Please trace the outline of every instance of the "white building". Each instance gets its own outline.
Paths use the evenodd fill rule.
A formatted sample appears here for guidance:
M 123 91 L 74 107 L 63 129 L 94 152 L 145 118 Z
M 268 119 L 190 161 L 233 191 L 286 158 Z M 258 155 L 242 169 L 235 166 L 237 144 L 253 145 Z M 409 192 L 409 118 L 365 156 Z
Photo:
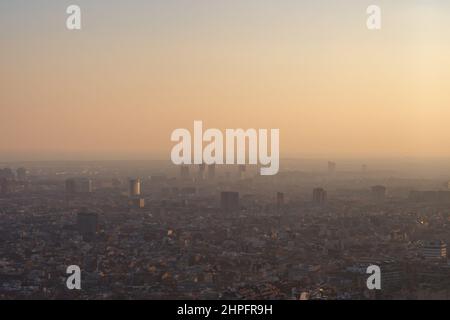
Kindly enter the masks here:
M 427 259 L 445 259 L 447 256 L 447 248 L 446 244 L 442 241 L 428 241 L 424 243 L 422 250 L 422 255 Z

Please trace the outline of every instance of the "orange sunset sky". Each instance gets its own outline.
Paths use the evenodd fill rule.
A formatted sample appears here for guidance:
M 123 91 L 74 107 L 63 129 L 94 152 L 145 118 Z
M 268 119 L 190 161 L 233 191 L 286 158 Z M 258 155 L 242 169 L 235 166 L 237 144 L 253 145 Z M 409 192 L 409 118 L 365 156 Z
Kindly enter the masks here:
M 65 26 L 67 1 L 6 1 L 0 0 L 0 111 L 0 154 L 10 159 L 93 159 L 152 158 L 169 159 L 172 146 L 170 135 L 175 128 L 192 128 L 193 120 L 202 120 L 205 127 L 224 128 L 280 128 L 281 157 L 321 156 L 372 157 L 450 157 L 450 3 L 446 1 L 376 1 L 382 8 L 382 30 L 370 32 L 366 27 L 366 8 L 375 1 L 347 0 L 333 1 L 252 0 L 130 1 L 76 1 L 82 10 L 82 31 L 68 31 Z

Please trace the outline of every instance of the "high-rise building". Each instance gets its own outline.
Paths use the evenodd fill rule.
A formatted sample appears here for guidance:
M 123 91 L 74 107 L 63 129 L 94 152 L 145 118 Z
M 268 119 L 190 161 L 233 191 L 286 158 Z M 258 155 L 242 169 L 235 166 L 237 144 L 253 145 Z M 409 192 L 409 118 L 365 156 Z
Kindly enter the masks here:
M 215 168 L 216 170 L 215 164 L 210 164 L 212 165 L 208 165 L 208 180 L 214 180 L 215 178 Z
M 65 190 L 68 195 L 79 194 L 84 194 L 91 193 L 92 191 L 92 180 L 87 178 L 69 178 L 71 179 L 66 179 L 65 184 Z
M 239 209 L 239 193 L 237 192 L 221 192 L 221 199 L 220 203 L 221 205 L 221 209 L 225 212 L 237 212 Z
M 129 199 L 129 203 L 130 207 L 138 209 L 141 209 L 145 207 L 145 199 L 140 197 L 134 197 L 136 198 Z
M 97 213 L 87 212 L 79 212 L 77 215 L 77 227 L 80 234 L 82 235 L 85 240 L 92 238 L 97 233 L 98 225 L 98 215 Z
M 67 194 L 71 195 L 76 193 L 76 186 L 75 179 L 66 179 L 65 182 L 65 190 L 66 194 Z
M 87 178 L 81 178 L 77 180 L 78 193 L 84 193 L 84 194 L 93 192 L 92 191 L 92 180 Z
M 130 179 L 129 184 L 129 196 L 132 197 L 136 197 L 140 196 L 141 192 L 141 183 L 140 179 Z
M 317 204 L 322 204 L 326 202 L 327 198 L 327 192 L 322 188 L 315 188 L 313 191 L 313 202 Z
M 381 270 L 381 284 L 382 288 L 390 290 L 392 289 L 401 287 L 404 282 L 405 275 L 402 265 L 393 261 L 385 261 L 387 262 L 382 262 L 378 264 Z
M 356 264 L 357 268 L 361 270 L 360 272 L 362 276 L 359 282 L 363 282 L 362 283 L 365 289 L 367 280 L 366 273 L 367 268 L 371 265 L 375 265 L 380 267 L 381 273 L 381 288 L 389 290 L 395 290 L 402 286 L 404 282 L 405 276 L 404 277 L 405 272 L 404 267 L 401 263 L 391 260 L 387 259 L 382 259 L 364 258 L 360 258 Z
M 379 185 L 375 186 L 374 185 L 371 189 L 372 196 L 374 200 L 378 201 L 382 201 L 385 200 L 386 194 L 386 187 Z
M 422 254 L 424 258 L 429 259 L 445 259 L 447 256 L 447 246 L 445 242 L 439 240 L 437 241 L 428 241 L 424 242 L 422 249 Z
M 25 181 L 27 178 L 27 170 L 25 168 L 21 167 L 16 170 L 17 179 L 20 181 Z

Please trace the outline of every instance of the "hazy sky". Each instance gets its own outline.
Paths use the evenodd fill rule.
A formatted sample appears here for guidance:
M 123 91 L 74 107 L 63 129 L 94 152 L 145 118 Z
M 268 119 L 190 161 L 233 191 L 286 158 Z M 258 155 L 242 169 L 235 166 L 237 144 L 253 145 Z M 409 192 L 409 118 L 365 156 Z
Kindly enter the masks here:
M 398 0 L 394 1 L 356 0 L 315 1 L 287 0 L 172 0 L 149 1 L 85 0 L 58 1 L 0 0 L 0 156 L 6 158 L 138 158 L 153 157 L 169 159 L 171 147 L 170 134 L 176 128 L 191 128 L 194 120 L 203 120 L 205 127 L 226 128 L 280 128 L 281 157 L 308 156 L 389 156 L 450 157 L 450 2 L 446 0 Z M 66 6 L 77 3 L 82 9 L 82 31 L 68 31 L 65 26 Z M 366 9 L 372 3 L 382 7 L 383 23 L 381 32 L 366 29 Z

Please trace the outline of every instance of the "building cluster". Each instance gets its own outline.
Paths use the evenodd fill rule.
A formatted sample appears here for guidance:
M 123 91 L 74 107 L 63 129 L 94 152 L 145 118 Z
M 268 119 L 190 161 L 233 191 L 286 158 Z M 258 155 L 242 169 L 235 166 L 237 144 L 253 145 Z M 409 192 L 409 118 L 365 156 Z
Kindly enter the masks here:
M 37 167 L 15 171 L 2 169 L 0 179 L 28 186 L 0 193 L 0 299 L 31 298 L 56 299 L 359 299 L 450 299 L 450 266 L 448 262 L 447 245 L 450 241 L 450 207 L 445 198 L 423 197 L 411 199 L 410 193 L 417 187 L 415 180 L 400 182 L 348 172 L 340 173 L 332 162 L 325 172 L 286 171 L 272 177 L 258 175 L 258 168 L 238 166 L 222 169 L 211 166 L 124 168 L 110 165 Z M 68 290 L 66 286 L 66 267 L 78 264 L 82 271 L 82 290 Z M 382 290 L 368 290 L 366 268 L 374 264 L 381 267 Z

